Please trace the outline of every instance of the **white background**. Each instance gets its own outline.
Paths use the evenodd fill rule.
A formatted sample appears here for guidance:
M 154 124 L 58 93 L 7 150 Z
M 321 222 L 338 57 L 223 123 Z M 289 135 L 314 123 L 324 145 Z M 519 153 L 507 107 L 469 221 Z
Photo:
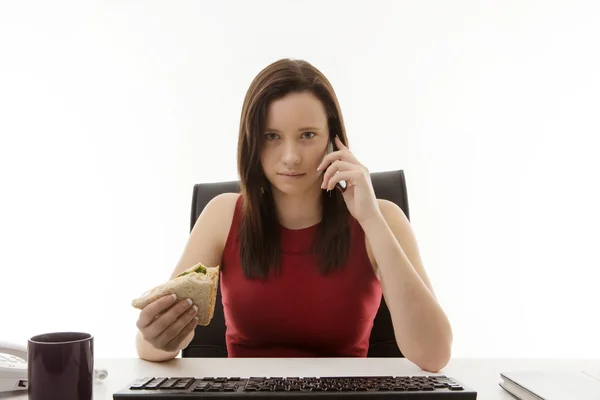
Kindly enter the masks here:
M 371 171 L 402 169 L 406 171 L 412 223 L 433 286 L 454 327 L 454 357 L 600 357 L 598 228 L 600 223 L 599 171 L 600 7 L 595 1 L 298 1 L 178 1 L 32 2 L 12 0 L 0 3 L 0 269 L 0 339 L 23 342 L 33 334 L 58 330 L 83 330 L 95 334 L 97 357 L 135 357 L 136 310 L 129 304 L 134 297 L 168 278 L 187 240 L 193 183 L 237 179 L 235 154 L 240 110 L 249 83 L 262 68 L 281 57 L 306 59 L 326 74 L 337 91 L 347 125 L 351 149 Z

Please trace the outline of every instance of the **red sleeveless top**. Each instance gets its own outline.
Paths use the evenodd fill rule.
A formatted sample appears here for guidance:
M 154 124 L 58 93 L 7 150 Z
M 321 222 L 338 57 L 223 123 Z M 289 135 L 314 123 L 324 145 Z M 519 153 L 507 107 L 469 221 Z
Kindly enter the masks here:
M 316 268 L 316 259 L 310 252 L 311 241 L 316 232 L 317 225 L 302 229 L 292 230 L 280 226 L 280 236 L 282 252 L 281 274 L 271 275 L 268 280 L 248 279 L 243 275 L 239 257 L 239 244 L 237 237 L 242 215 L 242 200 L 241 195 L 237 202 L 231 227 L 224 250 L 221 266 L 220 284 L 226 327 L 226 343 L 229 357 L 365 357 L 368 351 L 371 328 L 381 300 L 382 293 L 380 283 L 375 275 L 367 254 L 364 233 L 359 223 L 351 217 L 351 243 L 349 256 L 343 268 L 323 277 Z

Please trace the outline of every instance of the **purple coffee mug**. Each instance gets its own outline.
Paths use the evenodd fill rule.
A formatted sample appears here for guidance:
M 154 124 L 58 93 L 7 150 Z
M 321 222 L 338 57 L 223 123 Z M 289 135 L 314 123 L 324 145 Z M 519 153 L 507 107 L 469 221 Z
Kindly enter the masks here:
M 37 335 L 28 340 L 28 395 L 30 400 L 49 400 L 53 399 L 70 400 L 93 400 L 94 351 L 93 346 L 93 336 L 87 333 L 73 332 L 56 332 Z

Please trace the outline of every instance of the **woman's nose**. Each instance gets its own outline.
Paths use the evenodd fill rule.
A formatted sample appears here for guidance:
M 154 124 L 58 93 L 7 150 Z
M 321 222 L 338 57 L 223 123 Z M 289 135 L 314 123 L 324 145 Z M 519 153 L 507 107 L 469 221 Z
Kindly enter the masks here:
M 301 158 L 299 149 L 298 148 L 295 144 L 289 144 L 284 147 L 284 148 L 282 156 L 282 161 L 287 165 L 294 165 L 300 162 Z

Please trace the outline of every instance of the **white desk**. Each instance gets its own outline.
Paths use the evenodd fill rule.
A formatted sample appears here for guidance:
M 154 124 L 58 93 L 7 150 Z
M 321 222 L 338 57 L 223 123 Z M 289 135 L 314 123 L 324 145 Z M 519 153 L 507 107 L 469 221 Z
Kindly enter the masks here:
M 405 359 L 232 359 L 176 359 L 162 363 L 154 363 L 133 359 L 96 359 L 96 368 L 106 368 L 109 376 L 103 381 L 94 382 L 94 400 L 112 400 L 113 393 L 123 388 L 136 379 L 147 376 L 238 376 L 242 377 L 257 376 L 315 376 L 352 375 L 366 376 L 373 375 L 430 375 Z M 498 385 L 501 371 L 524 369 L 559 370 L 579 370 L 600 371 L 600 360 L 525 360 L 503 359 L 454 359 L 440 373 L 454 378 L 478 392 L 478 399 L 487 400 L 515 400 Z M 0 393 L 0 399 L 24 400 L 28 398 L 25 392 Z

